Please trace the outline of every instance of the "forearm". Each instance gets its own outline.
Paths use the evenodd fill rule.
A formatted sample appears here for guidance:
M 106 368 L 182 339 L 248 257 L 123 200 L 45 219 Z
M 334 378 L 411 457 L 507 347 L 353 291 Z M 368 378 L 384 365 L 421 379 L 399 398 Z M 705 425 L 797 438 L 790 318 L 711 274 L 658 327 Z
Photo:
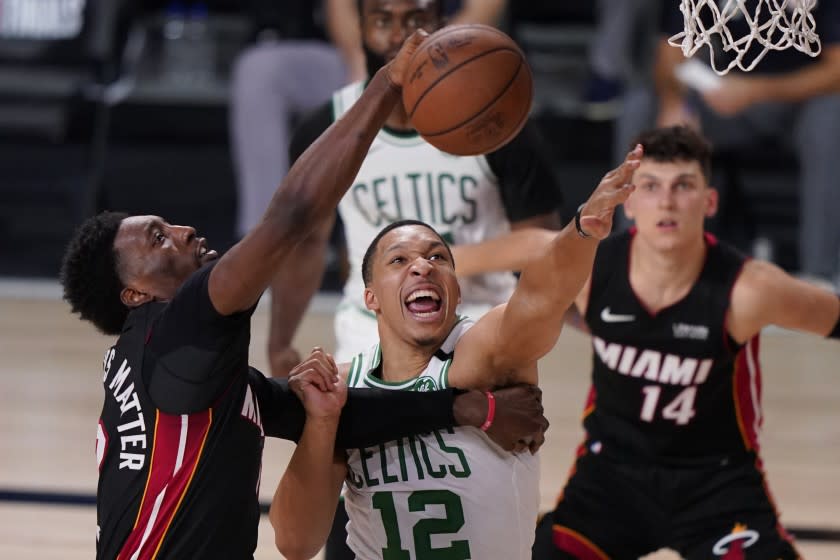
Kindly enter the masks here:
M 419 393 L 376 389 L 352 389 L 348 390 L 347 401 L 342 411 L 335 441 L 336 447 L 340 449 L 365 447 L 407 436 L 455 426 L 480 426 L 486 412 L 481 393 L 471 392 L 461 394 L 452 389 Z M 302 404 L 292 392 L 286 379 L 268 379 L 260 390 L 260 404 L 265 435 L 298 442 L 302 436 L 306 415 Z
M 334 458 L 334 442 L 338 420 L 308 418 L 302 436 L 280 481 L 274 495 L 269 513 L 269 517 L 275 532 L 275 542 L 279 551 L 290 560 L 307 559 L 316 555 L 325 542 L 331 527 L 340 491 L 343 465 Z
M 335 445 L 339 448 L 362 448 L 416 434 L 429 432 L 436 429 L 442 429 L 457 425 L 453 410 L 455 402 L 455 394 L 453 390 L 422 392 L 393 391 L 378 389 L 348 389 L 347 403 L 343 409 Z
M 456 245 L 452 247 L 453 254 L 456 267 L 456 272 L 459 277 L 467 277 L 472 275 L 503 271 L 520 271 L 539 250 L 548 245 L 558 232 L 539 228 L 525 228 L 479 243 L 464 245 Z
M 598 243 L 594 238 L 585 239 L 578 235 L 573 223 L 565 227 L 546 248 L 523 268 L 517 288 L 505 308 L 505 317 L 502 323 L 504 333 L 500 336 L 510 350 L 501 353 L 503 359 L 506 354 L 519 365 L 537 360 L 551 350 L 562 328 L 564 315 L 584 285 L 591 272 Z
M 792 103 L 807 100 L 818 96 L 836 93 L 840 93 L 840 47 L 834 47 L 832 53 L 825 52 L 822 60 L 794 72 L 779 75 L 749 76 L 751 80 L 756 80 L 758 85 L 755 90 L 759 95 L 759 101 Z
M 218 312 L 225 315 L 248 308 L 255 303 L 298 244 L 305 240 L 312 230 L 331 218 L 339 201 L 355 177 L 371 143 L 400 97 L 400 89 L 389 82 L 386 67 L 377 73 L 359 99 L 343 117 L 331 126 L 298 158 L 273 196 L 261 221 L 247 236 L 224 255 L 211 274 L 209 289 L 211 300 Z
M 342 118 L 331 125 L 298 159 L 289 171 L 282 188 L 278 189 L 268 206 L 264 219 L 269 222 L 279 220 L 288 221 L 288 213 L 295 211 L 294 225 L 306 231 L 314 222 L 319 224 L 330 217 L 357 174 L 371 144 L 400 98 L 400 89 L 391 84 L 384 69 L 377 72 L 363 92 L 361 97 Z

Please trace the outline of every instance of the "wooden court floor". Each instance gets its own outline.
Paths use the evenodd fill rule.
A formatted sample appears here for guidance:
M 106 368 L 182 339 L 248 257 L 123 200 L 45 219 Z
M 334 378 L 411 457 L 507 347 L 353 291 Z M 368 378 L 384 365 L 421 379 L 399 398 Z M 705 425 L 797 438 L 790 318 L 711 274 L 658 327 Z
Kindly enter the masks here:
M 34 299 L 15 289 L 0 298 L 0 560 L 55 559 L 75 560 L 93 558 L 96 513 L 91 505 L 60 505 L 53 503 L 25 503 L 9 499 L 21 491 L 48 492 L 91 499 L 97 486 L 94 453 L 95 429 L 101 405 L 101 358 L 110 341 L 69 315 L 54 286 L 38 291 L 47 295 Z M 840 531 L 840 344 L 783 331 L 769 331 L 762 336 L 765 418 L 762 440 L 767 473 L 786 526 Z M 552 430 L 542 451 L 542 506 L 549 509 L 563 483 L 580 436 L 579 418 L 588 383 L 590 357 L 587 337 L 568 328 L 541 366 L 541 382 Z M 296 345 L 302 350 L 317 344 L 332 347 L 331 309 L 334 302 L 328 298 L 316 303 L 307 315 Z M 272 441 L 267 444 L 262 479 L 262 499 L 267 502 L 293 448 L 287 442 Z M 265 306 L 259 307 L 253 323 L 252 364 L 264 369 L 267 319 Z M 798 541 L 805 559 L 840 560 L 840 542 Z M 271 530 L 264 518 L 260 531 L 259 559 L 280 558 L 273 547 Z M 647 558 L 662 560 L 676 557 L 664 550 Z

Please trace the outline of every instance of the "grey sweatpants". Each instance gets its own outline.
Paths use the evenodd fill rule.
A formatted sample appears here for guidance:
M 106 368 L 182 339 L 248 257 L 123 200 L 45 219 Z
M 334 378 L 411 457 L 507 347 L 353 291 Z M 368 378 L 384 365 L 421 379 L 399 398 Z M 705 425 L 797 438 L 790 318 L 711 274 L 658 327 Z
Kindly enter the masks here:
M 260 220 L 273 194 L 289 168 L 288 153 L 294 118 L 315 108 L 329 99 L 332 92 L 340 88 L 347 78 L 345 66 L 336 49 L 330 44 L 319 41 L 276 41 L 257 44 L 245 50 L 235 62 L 232 78 L 230 121 L 232 152 L 237 178 L 238 195 L 237 234 L 242 236 Z

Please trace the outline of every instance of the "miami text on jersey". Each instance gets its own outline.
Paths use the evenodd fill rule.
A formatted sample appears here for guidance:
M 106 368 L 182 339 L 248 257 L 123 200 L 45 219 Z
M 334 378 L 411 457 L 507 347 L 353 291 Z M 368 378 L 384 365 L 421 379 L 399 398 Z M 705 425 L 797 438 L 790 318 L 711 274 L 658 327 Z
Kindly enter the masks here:
M 664 354 L 660 351 L 647 349 L 640 349 L 633 346 L 616 343 L 608 343 L 598 337 L 593 337 L 593 345 L 598 356 L 606 367 L 621 374 L 657 382 L 664 384 L 688 386 L 701 384 L 706 381 L 713 364 L 713 358 L 699 360 L 695 358 L 683 357 L 673 354 Z

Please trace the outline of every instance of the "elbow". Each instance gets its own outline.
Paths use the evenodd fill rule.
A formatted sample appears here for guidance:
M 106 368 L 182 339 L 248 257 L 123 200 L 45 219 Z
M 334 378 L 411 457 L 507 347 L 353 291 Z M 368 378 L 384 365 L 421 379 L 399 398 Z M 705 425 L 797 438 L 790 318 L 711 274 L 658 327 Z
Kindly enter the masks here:
M 280 554 L 288 560 L 308 560 L 315 557 L 319 552 L 321 547 L 310 542 L 305 542 L 300 539 L 306 536 L 302 534 L 293 534 L 293 531 L 285 530 L 272 519 L 272 525 L 274 525 L 275 535 L 275 545 Z

